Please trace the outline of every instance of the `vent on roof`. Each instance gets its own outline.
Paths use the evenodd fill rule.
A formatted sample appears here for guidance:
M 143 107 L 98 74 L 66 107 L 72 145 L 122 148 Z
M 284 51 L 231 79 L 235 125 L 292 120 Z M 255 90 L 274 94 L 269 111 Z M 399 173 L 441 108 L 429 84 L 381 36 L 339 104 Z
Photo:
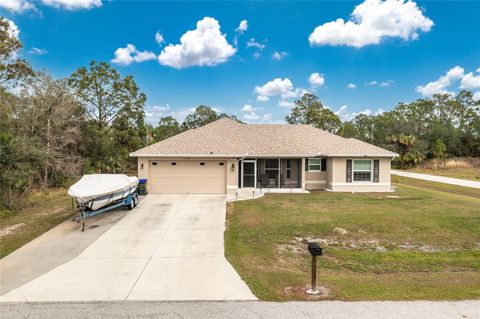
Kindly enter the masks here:
M 157 162 L 152 162 L 152 165 L 155 166 L 157 165 Z
M 224 166 L 224 163 L 222 162 L 219 163 L 220 166 Z
M 171 162 L 171 165 L 174 166 L 176 165 L 176 162 Z
M 200 162 L 200 165 L 203 166 L 205 165 L 205 162 Z

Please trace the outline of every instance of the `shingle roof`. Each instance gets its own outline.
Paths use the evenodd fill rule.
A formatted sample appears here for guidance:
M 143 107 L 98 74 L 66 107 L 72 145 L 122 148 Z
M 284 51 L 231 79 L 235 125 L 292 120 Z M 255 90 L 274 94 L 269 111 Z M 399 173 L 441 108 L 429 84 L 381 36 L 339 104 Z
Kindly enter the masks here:
M 309 125 L 271 124 L 242 124 L 227 118 L 223 118 L 196 129 L 189 130 L 131 153 L 132 157 L 218 157 L 241 157 L 245 156 L 254 157 L 289 157 L 294 156 L 303 157 L 326 156 L 351 157 L 355 156 L 390 157 L 398 156 L 397 154 L 387 150 L 353 138 L 344 138 Z

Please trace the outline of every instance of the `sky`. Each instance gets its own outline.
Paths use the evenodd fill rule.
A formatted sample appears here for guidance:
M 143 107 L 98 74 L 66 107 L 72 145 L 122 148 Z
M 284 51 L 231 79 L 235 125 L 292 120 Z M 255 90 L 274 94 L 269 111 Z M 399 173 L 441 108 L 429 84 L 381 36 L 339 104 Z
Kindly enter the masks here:
M 90 60 L 107 61 L 123 75 L 133 75 L 140 88 L 148 96 L 145 108 L 147 122 L 156 125 L 161 117 L 171 115 L 181 120 L 198 105 L 209 105 L 218 111 L 233 114 L 247 123 L 281 123 L 290 112 L 293 102 L 306 92 L 311 92 L 345 121 L 359 113 L 376 114 L 390 110 L 400 102 L 410 102 L 436 93 L 457 92 L 461 89 L 470 89 L 480 100 L 480 1 L 415 1 L 400 0 L 260 2 L 201 2 L 70 0 L 0 0 L 0 15 L 10 20 L 11 33 L 19 37 L 25 47 L 18 54 L 30 62 L 36 70 L 46 70 L 56 77 L 67 77 L 79 67 L 88 65 Z

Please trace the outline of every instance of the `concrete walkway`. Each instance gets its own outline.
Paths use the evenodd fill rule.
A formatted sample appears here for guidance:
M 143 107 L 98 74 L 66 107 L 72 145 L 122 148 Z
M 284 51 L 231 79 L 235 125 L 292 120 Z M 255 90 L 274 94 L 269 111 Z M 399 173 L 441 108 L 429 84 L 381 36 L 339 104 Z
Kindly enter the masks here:
M 56 319 L 73 318 L 195 318 L 241 319 L 246 318 L 285 318 L 308 319 L 317 318 L 352 319 L 365 319 L 378 318 L 401 319 L 433 318 L 438 319 L 475 319 L 480 318 L 480 300 L 455 302 L 451 301 L 441 302 L 418 301 L 404 302 L 348 302 L 332 301 L 310 302 L 291 302 L 281 303 L 248 301 L 240 302 L 233 301 L 227 302 L 120 302 L 98 303 L 41 303 L 1 304 L 1 319 L 25 318 L 29 319 L 40 318 Z
M 132 210 L 74 259 L 0 297 L 1 302 L 36 301 L 96 301 L 121 300 L 249 300 L 256 299 L 224 256 L 223 236 L 226 216 L 226 200 L 224 195 L 159 195 L 153 194 L 147 196 L 136 209 Z
M 476 188 L 480 189 L 480 182 L 473 181 L 462 179 L 453 178 L 433 175 L 416 173 L 404 172 L 403 171 L 391 170 L 391 174 L 406 177 L 424 180 L 443 183 L 454 185 L 467 187 Z

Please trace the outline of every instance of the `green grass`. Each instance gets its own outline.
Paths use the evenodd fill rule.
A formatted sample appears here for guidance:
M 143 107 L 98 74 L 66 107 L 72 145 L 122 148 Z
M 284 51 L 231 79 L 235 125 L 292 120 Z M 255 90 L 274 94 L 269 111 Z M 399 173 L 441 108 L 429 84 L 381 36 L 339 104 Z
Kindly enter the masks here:
M 480 167 L 450 167 L 448 168 L 441 168 L 437 169 L 429 168 L 416 168 L 405 170 L 407 172 L 428 174 L 456 178 L 465 179 L 469 180 L 480 181 Z
M 60 188 L 56 188 L 43 191 L 34 191 L 29 197 L 28 202 L 24 205 L 27 208 L 17 211 L 0 210 L 0 229 L 2 232 L 0 239 L 0 258 L 2 258 L 64 221 L 75 214 L 72 208 L 71 200 L 66 193 L 66 189 Z M 13 226 L 17 227 L 6 234 L 6 229 Z
M 311 239 L 321 242 L 326 254 L 320 258 L 318 264 L 319 284 L 331 290 L 326 299 L 349 300 L 407 300 L 424 299 L 435 300 L 480 298 L 480 195 L 478 190 L 404 178 L 394 177 L 394 185 L 398 187 L 396 193 L 380 194 L 354 194 L 325 192 L 321 191 L 308 194 L 268 194 L 262 199 L 231 203 L 228 208 L 228 226 L 225 236 L 226 256 L 257 296 L 265 300 L 310 300 L 303 292 L 309 282 L 310 257 L 306 250 L 306 240 Z M 336 227 L 347 230 L 345 234 L 334 231 Z

